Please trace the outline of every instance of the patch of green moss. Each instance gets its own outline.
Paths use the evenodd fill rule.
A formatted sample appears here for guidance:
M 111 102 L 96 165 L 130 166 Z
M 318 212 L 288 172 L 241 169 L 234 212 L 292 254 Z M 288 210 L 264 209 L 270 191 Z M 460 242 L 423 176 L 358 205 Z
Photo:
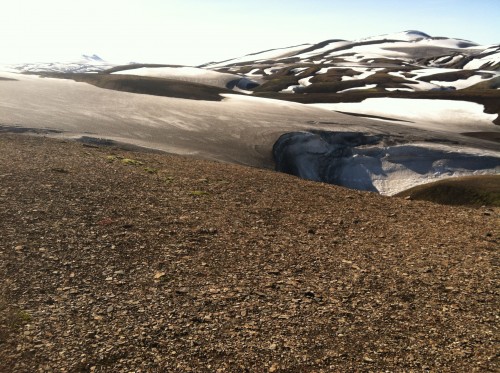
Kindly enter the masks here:
M 10 335 L 17 332 L 23 326 L 27 324 L 32 320 L 32 316 L 26 311 L 20 310 L 16 308 L 12 308 L 5 299 L 1 298 L 0 301 L 0 344 L 6 342 Z
M 143 169 L 148 173 L 153 174 L 157 174 L 158 172 L 158 170 L 154 168 L 147 167 Z
M 137 165 L 139 166 L 144 164 L 143 162 L 133 159 L 127 158 L 125 158 L 121 160 L 121 162 L 127 165 Z

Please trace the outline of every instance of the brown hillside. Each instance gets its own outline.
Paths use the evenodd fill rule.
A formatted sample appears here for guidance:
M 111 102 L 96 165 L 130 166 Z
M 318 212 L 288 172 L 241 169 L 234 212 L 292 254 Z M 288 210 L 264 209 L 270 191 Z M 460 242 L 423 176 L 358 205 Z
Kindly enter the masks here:
M 483 372 L 498 369 L 497 343 L 499 209 L 468 209 L 386 197 L 301 180 L 273 172 L 167 155 L 128 152 L 39 137 L 0 134 L 0 372 L 70 371 L 75 372 L 314 372 L 381 371 Z
M 482 175 L 478 176 L 460 177 L 446 179 L 431 183 L 418 186 L 402 192 L 397 196 L 406 197 L 410 197 L 416 200 L 423 200 L 450 205 L 487 206 L 491 206 L 500 207 L 500 175 Z

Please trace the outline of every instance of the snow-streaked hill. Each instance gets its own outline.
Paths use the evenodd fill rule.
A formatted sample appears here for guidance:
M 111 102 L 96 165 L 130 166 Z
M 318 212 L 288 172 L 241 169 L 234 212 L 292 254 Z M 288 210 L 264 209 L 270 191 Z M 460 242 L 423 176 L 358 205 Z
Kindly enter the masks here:
M 419 64 L 427 58 L 442 58 L 448 56 L 460 55 L 470 60 L 485 58 L 484 53 L 490 53 L 493 48 L 500 48 L 500 46 L 481 46 L 476 43 L 462 39 L 430 36 L 420 31 L 411 30 L 403 32 L 370 37 L 352 41 L 342 40 L 334 40 L 313 44 L 308 44 L 262 52 L 255 53 L 225 61 L 207 64 L 202 67 L 215 68 L 246 65 L 250 63 L 261 64 L 268 62 L 283 63 L 305 63 L 326 64 L 359 63 L 372 64 L 376 62 L 370 60 L 378 60 L 389 62 L 396 60 L 409 64 Z M 500 67 L 493 63 L 482 68 L 496 69 Z
M 490 82 L 493 89 L 498 88 L 500 72 L 500 45 L 482 46 L 470 41 L 456 38 L 434 37 L 420 31 L 411 30 L 350 41 L 334 39 L 315 44 L 308 44 L 251 54 L 226 61 L 206 64 L 203 68 L 221 72 L 238 74 L 264 81 L 256 92 L 306 93 L 343 93 L 361 89 L 368 89 L 379 92 L 408 91 L 453 90 L 465 89 L 481 83 L 484 89 L 485 82 Z

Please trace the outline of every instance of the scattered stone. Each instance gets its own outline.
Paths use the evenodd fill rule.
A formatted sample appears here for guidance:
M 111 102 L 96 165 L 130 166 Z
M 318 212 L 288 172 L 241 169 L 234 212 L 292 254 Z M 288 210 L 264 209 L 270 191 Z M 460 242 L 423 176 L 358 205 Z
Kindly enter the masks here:
M 305 296 L 309 298 L 313 298 L 315 297 L 315 293 L 312 291 L 306 291 L 304 294 Z
M 155 272 L 154 277 L 155 280 L 159 280 L 167 274 L 164 272 Z
M 65 371 L 153 372 L 158 371 L 320 371 L 495 371 L 497 295 L 496 239 L 497 221 L 483 216 L 483 211 L 418 202 L 410 205 L 403 200 L 302 181 L 285 175 L 167 155 L 129 154 L 108 163 L 105 157 L 110 150 L 83 148 L 43 138 L 22 137 L 16 140 L 5 135 L 0 136 L 0 173 L 13 176 L 1 179 L 0 200 L 0 372 Z M 158 170 L 158 178 L 147 175 L 143 167 L 123 166 L 119 159 L 140 157 L 149 166 Z M 46 170 L 52 163 L 72 171 L 66 177 Z M 188 191 L 210 188 L 209 198 L 194 198 Z M 165 174 L 175 174 L 175 181 L 167 184 L 163 179 Z M 97 224 L 107 216 L 114 224 Z M 201 175 L 210 179 L 209 184 L 198 181 Z M 16 327 L 5 334 L 8 323 Z M 133 229 L 122 228 L 133 221 Z

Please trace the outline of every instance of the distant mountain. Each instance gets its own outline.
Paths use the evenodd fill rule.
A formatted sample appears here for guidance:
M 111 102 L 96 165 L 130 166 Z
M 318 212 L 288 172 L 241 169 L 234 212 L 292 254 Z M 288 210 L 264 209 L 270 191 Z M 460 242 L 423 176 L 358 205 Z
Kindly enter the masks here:
M 58 62 L 25 63 L 17 64 L 7 66 L 12 70 L 24 73 L 91 73 L 100 72 L 112 68 L 116 64 L 112 64 L 104 60 L 96 54 L 91 55 L 83 55 L 79 58 L 74 60 Z
M 208 68 L 219 68 L 231 66 L 239 66 L 251 63 L 258 64 L 263 64 L 267 62 L 288 63 L 341 64 L 361 63 L 365 64 L 382 63 L 403 63 L 421 66 L 431 66 L 436 64 L 442 67 L 449 67 L 470 69 L 477 68 L 492 70 L 500 70 L 500 45 L 482 46 L 467 40 L 443 37 L 433 37 L 421 31 L 410 30 L 408 31 L 365 38 L 352 41 L 337 39 L 324 41 L 316 44 L 306 44 L 254 53 L 241 57 L 216 63 L 210 63 L 202 66 Z M 451 58 L 445 62 L 446 57 Z

